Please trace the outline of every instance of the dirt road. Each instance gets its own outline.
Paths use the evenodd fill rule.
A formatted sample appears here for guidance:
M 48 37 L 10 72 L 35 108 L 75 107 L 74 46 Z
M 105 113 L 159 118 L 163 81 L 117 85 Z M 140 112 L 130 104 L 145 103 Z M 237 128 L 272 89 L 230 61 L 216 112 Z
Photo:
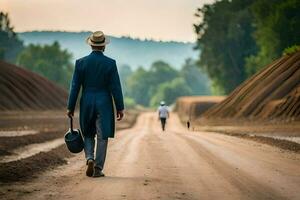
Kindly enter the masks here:
M 80 200 L 107 199 L 127 199 L 131 200 L 154 199 L 179 199 L 300 199 L 300 154 L 283 151 L 274 147 L 235 137 L 218 134 L 202 132 L 189 132 L 181 125 L 175 113 L 168 122 L 166 133 L 160 130 L 159 122 L 154 113 L 145 113 L 139 117 L 136 124 L 133 128 L 119 131 L 116 138 L 110 141 L 105 171 L 106 177 L 102 178 L 89 178 L 85 176 L 85 162 L 82 154 L 70 159 L 69 164 L 52 171 L 46 172 L 32 182 L 14 185 L 5 198 L 32 199 L 76 199 Z

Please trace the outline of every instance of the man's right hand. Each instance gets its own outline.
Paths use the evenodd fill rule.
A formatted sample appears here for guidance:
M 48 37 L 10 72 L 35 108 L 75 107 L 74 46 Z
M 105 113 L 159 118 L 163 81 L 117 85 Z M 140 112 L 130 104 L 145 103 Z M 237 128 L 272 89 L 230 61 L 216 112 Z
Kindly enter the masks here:
M 70 119 L 71 118 L 74 116 L 74 111 L 68 110 L 67 111 L 67 115 Z
M 117 111 L 117 121 L 118 121 L 122 120 L 124 115 L 124 111 L 122 109 L 121 111 Z

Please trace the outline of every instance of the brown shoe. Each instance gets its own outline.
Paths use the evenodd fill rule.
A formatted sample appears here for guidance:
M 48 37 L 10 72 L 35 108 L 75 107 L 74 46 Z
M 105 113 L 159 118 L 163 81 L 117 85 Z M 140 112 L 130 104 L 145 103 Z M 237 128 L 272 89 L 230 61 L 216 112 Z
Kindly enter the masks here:
M 94 170 L 94 160 L 90 159 L 87 161 L 87 165 L 86 176 L 91 177 L 93 176 Z
M 94 169 L 93 177 L 104 177 L 105 175 L 100 168 L 96 167 Z

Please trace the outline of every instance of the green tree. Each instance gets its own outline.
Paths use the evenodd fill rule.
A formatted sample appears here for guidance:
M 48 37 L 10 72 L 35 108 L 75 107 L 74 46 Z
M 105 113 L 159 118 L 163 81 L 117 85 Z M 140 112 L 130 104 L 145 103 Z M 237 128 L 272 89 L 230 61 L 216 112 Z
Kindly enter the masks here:
M 178 97 L 183 96 L 191 95 L 192 93 L 191 89 L 187 86 L 187 84 L 183 78 L 179 77 L 180 78 L 176 78 L 170 82 L 166 82 L 160 85 L 159 86 L 156 93 L 155 94 L 151 99 L 151 106 L 154 107 L 158 106 L 160 101 L 165 101 L 167 105 L 169 105 L 175 102 L 175 101 Z
M 5 50 L 4 49 L 0 47 L 0 60 L 4 60 L 5 56 Z
M 72 65 L 71 60 L 72 56 L 67 50 L 62 50 L 58 42 L 55 42 L 51 45 L 43 45 L 45 46 L 31 44 L 23 50 L 18 58 L 18 63 L 26 68 L 43 76 L 64 87 L 64 88 L 68 88 L 72 74 Z
M 124 100 L 125 105 L 126 109 L 132 109 L 136 107 L 136 103 L 133 98 L 127 97 L 125 97 Z
M 127 80 L 126 83 L 128 90 L 126 97 L 133 99 L 135 103 L 141 105 L 146 106 L 157 106 L 160 101 L 165 100 L 169 104 L 174 102 L 177 97 L 185 95 L 206 95 L 210 94 L 209 85 L 209 79 L 202 73 L 200 69 L 196 66 L 195 61 L 188 59 L 180 71 L 173 68 L 167 63 L 160 61 L 155 61 L 147 71 L 141 67 L 139 68 L 130 75 Z
M 149 76 L 147 71 L 141 67 L 139 67 L 127 80 L 126 86 L 127 84 L 128 88 L 128 96 L 134 99 L 136 103 L 141 105 L 148 106 L 149 104 L 150 95 L 151 77 Z
M 187 85 L 191 90 L 193 95 L 210 95 L 210 81 L 207 76 L 203 73 L 192 59 L 187 59 L 180 72 L 181 77 L 184 79 Z
M 154 84 L 159 84 L 164 82 L 169 81 L 173 79 L 178 76 L 178 72 L 172 67 L 167 63 L 163 61 L 155 61 L 151 66 L 149 73 L 152 74 L 152 77 L 154 81 Z
M 157 61 L 152 64 L 149 70 L 146 70 L 140 67 L 130 76 L 126 82 L 126 83 L 128 90 L 128 96 L 134 99 L 136 103 L 145 106 L 149 106 L 150 102 L 150 100 L 152 97 L 156 92 L 160 84 L 171 81 L 175 78 L 178 77 L 179 73 L 168 64 L 162 61 Z
M 254 22 L 256 29 L 254 35 L 256 42 L 259 48 L 259 52 L 257 54 L 250 56 L 247 60 L 247 73 L 250 75 L 261 69 L 261 68 L 275 59 L 281 56 L 284 49 L 292 46 L 300 44 L 300 14 L 299 10 L 300 6 L 300 0 L 273 0 L 271 4 L 269 0 L 257 0 L 252 6 L 252 10 L 254 17 Z
M 120 79 L 123 91 L 123 95 L 126 96 L 127 96 L 128 91 L 127 80 L 132 74 L 133 72 L 130 66 L 128 65 L 122 65 L 119 67 L 119 71 Z
M 7 13 L 1 12 L 0 13 L 0 59 L 13 63 L 15 63 L 17 57 L 20 52 L 22 51 L 23 47 L 23 42 L 19 39 L 14 31 L 14 28 L 11 26 L 9 17 Z
M 151 83 L 150 88 L 150 98 L 155 94 L 157 90 L 159 85 L 163 83 L 171 81 L 175 78 L 179 76 L 179 74 L 177 70 L 176 70 L 167 63 L 163 61 L 157 61 L 152 64 L 150 69 L 148 73 L 148 75 L 150 78 Z
M 198 37 L 196 48 L 201 51 L 198 65 L 207 73 L 213 84 L 215 89 L 221 93 L 226 94 L 230 92 L 237 87 L 240 83 L 244 81 L 246 77 L 245 68 L 245 58 L 255 53 L 257 50 L 256 44 L 252 36 L 254 29 L 252 25 L 253 16 L 250 9 L 254 0 L 225 0 L 221 1 L 218 1 L 210 5 L 205 5 L 197 10 L 196 17 L 201 18 L 202 19 L 200 23 L 194 25 L 196 33 Z

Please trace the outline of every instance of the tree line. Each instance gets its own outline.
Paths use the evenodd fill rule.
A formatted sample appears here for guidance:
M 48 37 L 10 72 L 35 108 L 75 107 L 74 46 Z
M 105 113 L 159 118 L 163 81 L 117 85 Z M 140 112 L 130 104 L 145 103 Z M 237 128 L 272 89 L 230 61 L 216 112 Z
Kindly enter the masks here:
M 168 104 L 173 102 L 176 97 L 184 95 L 206 95 L 210 93 L 207 84 L 209 80 L 203 73 L 207 74 L 211 82 L 212 91 L 216 94 L 228 94 L 242 82 L 273 60 L 281 56 L 283 51 L 288 52 L 299 49 L 300 37 L 300 0 L 272 0 L 272 3 L 268 0 L 221 0 L 209 5 L 205 5 L 201 8 L 197 9 L 196 16 L 200 20 L 194 26 L 197 37 L 196 49 L 200 50 L 200 56 L 196 63 L 192 60 L 187 60 L 182 69 L 176 70 L 168 64 L 162 61 L 153 62 L 148 71 L 141 67 L 134 71 L 129 67 L 123 66 L 119 68 L 125 95 L 128 105 L 139 104 L 145 106 L 156 106 L 160 100 L 165 100 Z M 68 89 L 73 69 L 71 61 L 72 54 L 62 48 L 58 42 L 48 45 L 32 45 L 24 46 L 22 41 L 18 37 L 11 24 L 7 13 L 0 12 L 0 59 L 20 65 L 40 74 Z
M 195 62 L 191 59 L 187 59 L 185 63 L 180 70 L 177 70 L 164 61 L 155 61 L 147 70 L 141 67 L 134 71 L 127 65 L 120 66 L 119 71 L 122 85 L 124 90 L 125 102 L 127 107 L 135 107 L 137 104 L 145 107 L 156 107 L 163 99 L 167 104 L 171 104 L 175 101 L 177 97 L 185 95 L 210 95 L 210 82 L 206 75 L 198 68 Z M 59 43 L 55 42 L 49 45 L 29 44 L 28 46 L 24 46 L 22 41 L 20 40 L 10 24 L 8 14 L 0 12 L 0 42 L 1 46 L 0 53 L 0 59 L 2 59 L 28 69 L 41 75 L 58 84 L 68 90 L 72 76 L 73 68 L 73 63 L 71 63 L 72 54 L 66 50 L 62 49 Z
M 73 69 L 71 61 L 72 54 L 65 50 L 63 50 L 58 42 L 54 42 L 53 44 L 49 45 L 35 45 L 31 44 L 27 46 L 24 46 L 23 41 L 21 41 L 16 33 L 15 34 L 14 27 L 11 25 L 8 13 L 0 12 L 0 60 L 5 60 L 5 61 L 19 65 L 43 76 L 65 88 L 69 88 L 69 83 L 71 78 Z
M 18 55 L 23 49 L 24 48 L 23 43 L 17 36 L 17 35 L 14 31 L 14 27 L 11 25 L 8 14 L 0 11 L 0 60 L 5 60 L 14 64 Z
M 209 5 L 205 5 L 197 10 L 195 15 L 199 19 L 199 23 L 194 24 L 194 28 L 198 38 L 197 40 L 196 49 L 201 50 L 198 62 L 198 66 L 204 70 L 212 81 L 212 89 L 214 93 L 221 94 L 228 94 L 242 82 L 266 65 L 282 55 L 283 51 L 287 48 L 291 49 L 299 49 L 300 39 L 300 0 L 221 0 Z
M 158 106 L 160 101 L 164 100 L 168 104 L 174 103 L 177 98 L 181 96 L 192 95 L 210 95 L 210 82 L 207 76 L 200 70 L 192 59 L 187 59 L 185 63 L 179 71 L 175 69 L 167 63 L 163 61 L 155 61 L 148 70 L 140 67 L 133 72 L 130 67 L 125 65 L 120 67 L 119 71 L 124 92 L 125 100 L 126 105 L 130 107 L 136 105 L 141 105 L 147 107 L 154 107 Z

